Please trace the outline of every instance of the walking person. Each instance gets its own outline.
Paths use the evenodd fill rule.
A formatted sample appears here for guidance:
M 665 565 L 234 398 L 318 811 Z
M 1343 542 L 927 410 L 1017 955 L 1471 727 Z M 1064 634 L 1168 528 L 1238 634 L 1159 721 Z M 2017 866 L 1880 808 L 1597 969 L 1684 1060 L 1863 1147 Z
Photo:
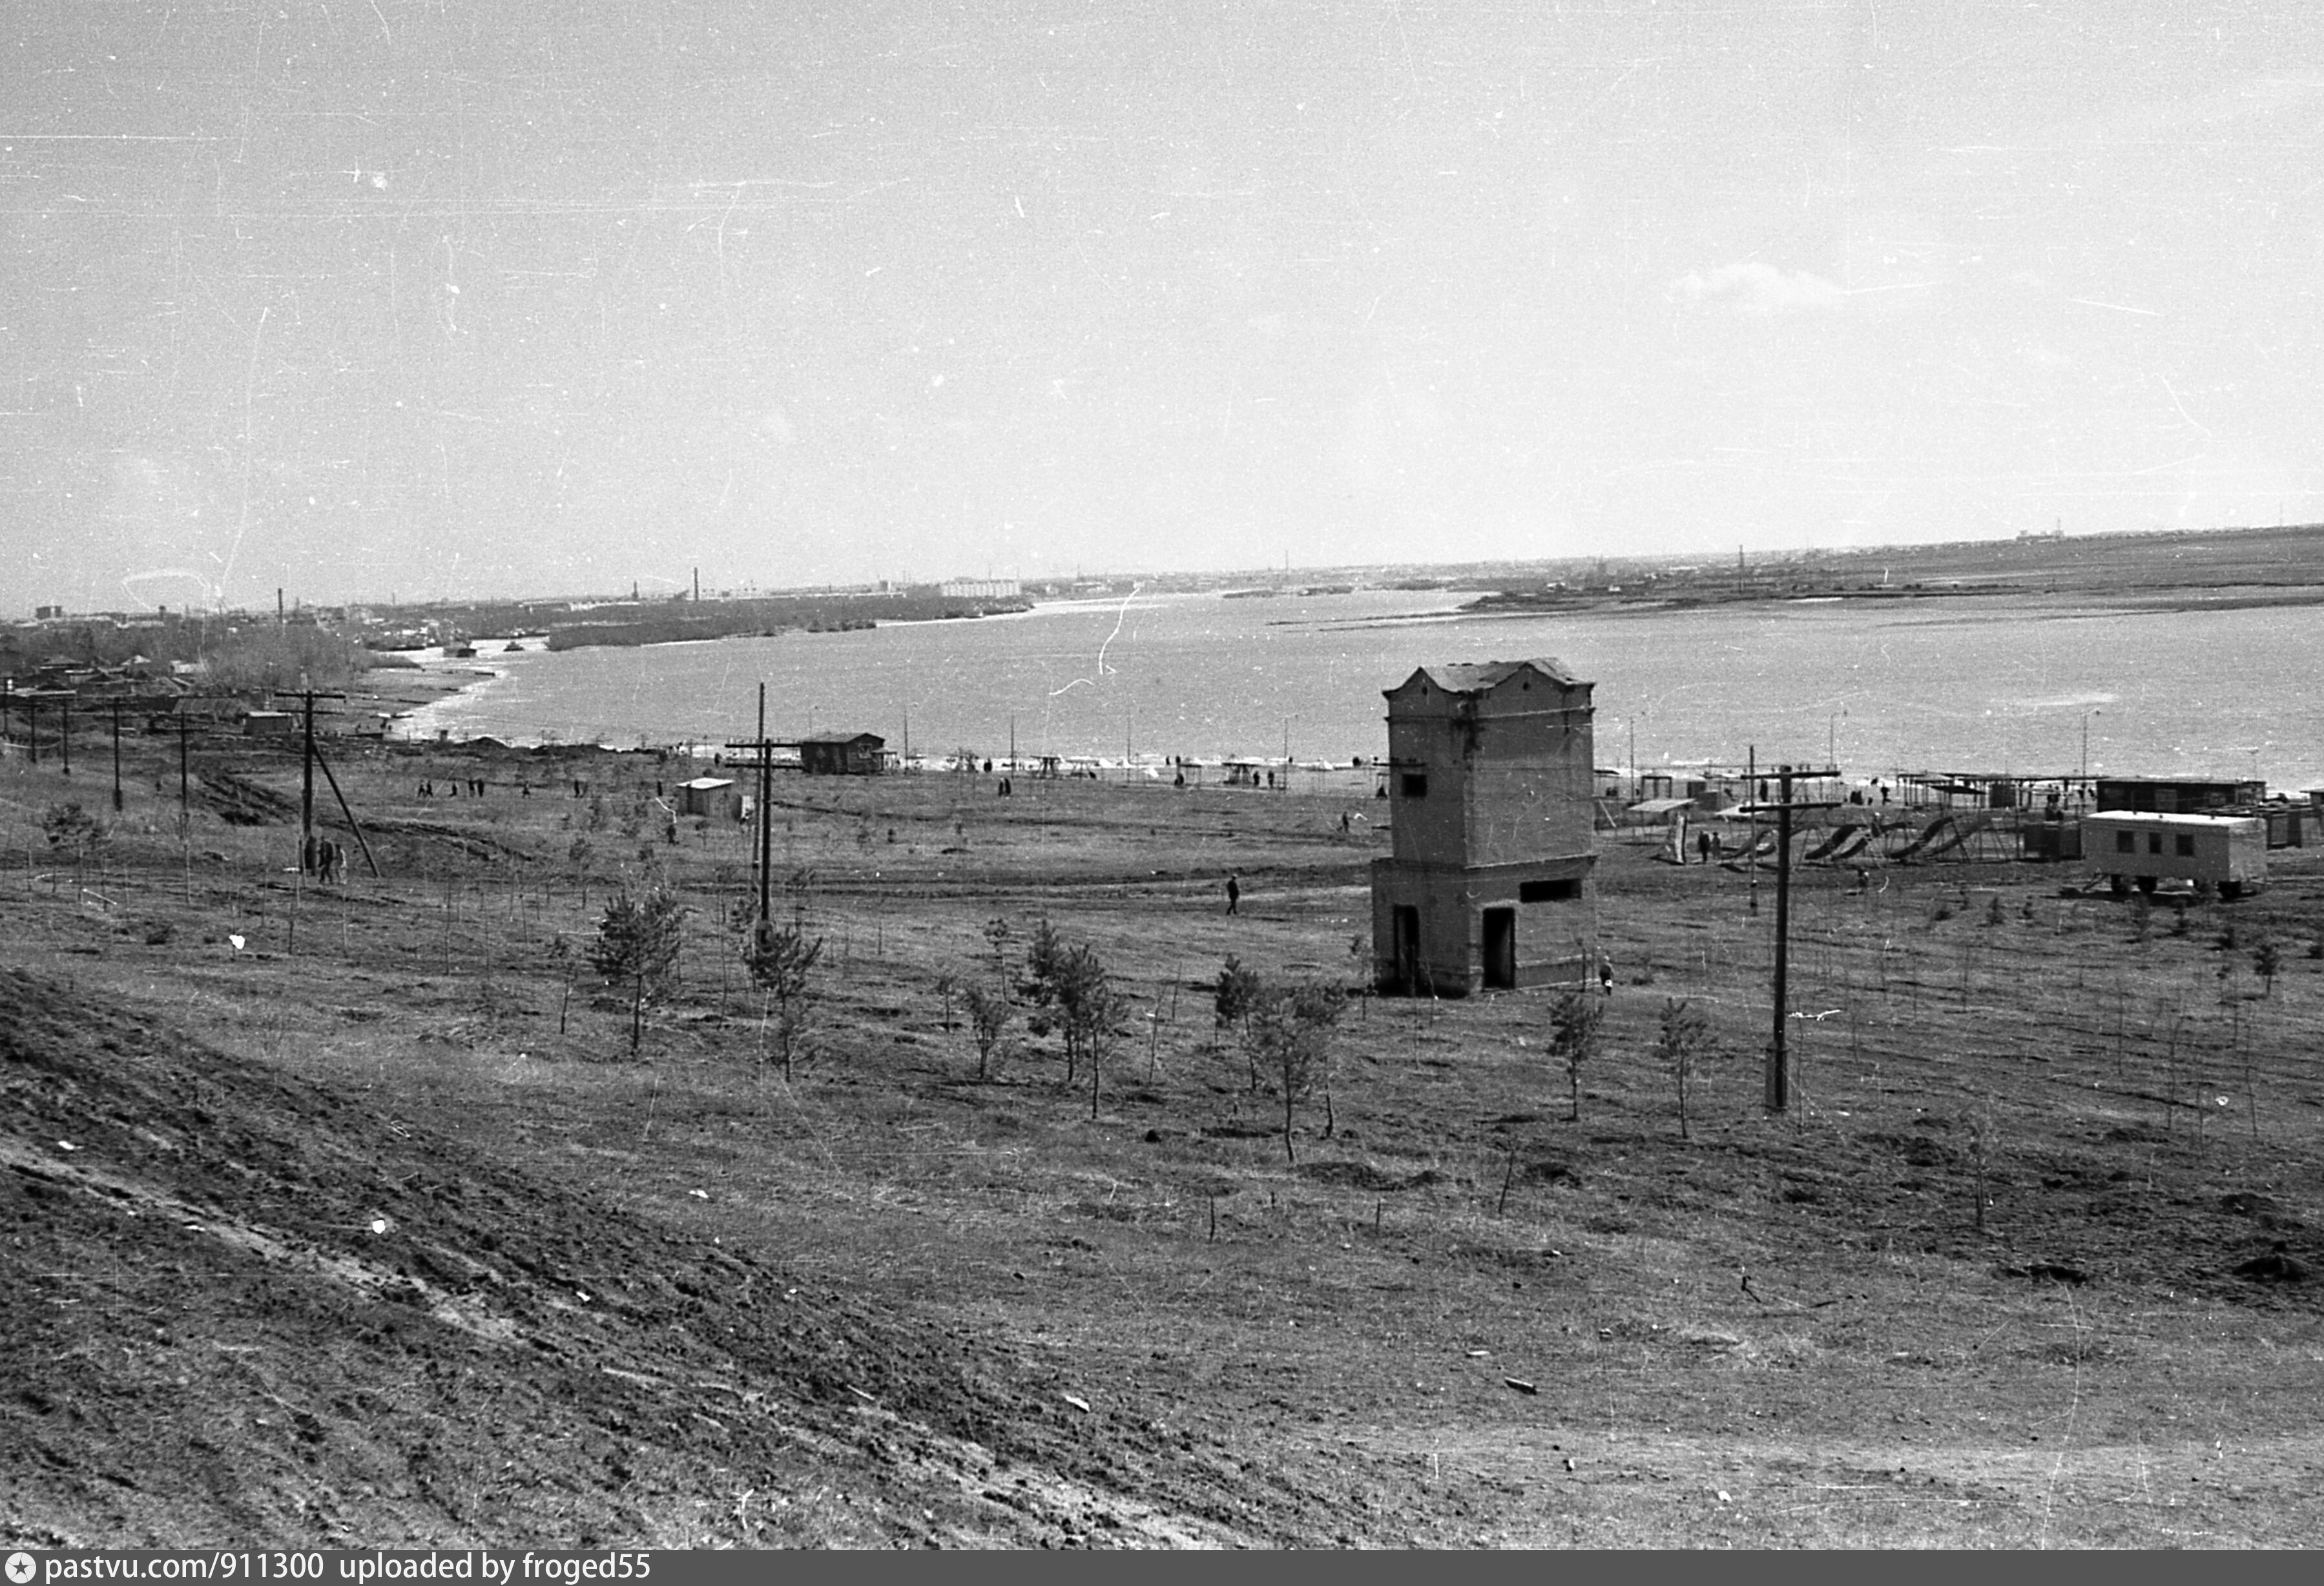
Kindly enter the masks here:
M 1614 988 L 1614 970 L 1609 955 L 1601 951 L 1598 957 L 1597 971 L 1603 995 L 1610 997 Z
M 1239 881 L 1239 872 L 1230 873 L 1225 885 L 1225 892 L 1227 899 L 1227 915 L 1231 916 L 1237 915 L 1241 890 Z

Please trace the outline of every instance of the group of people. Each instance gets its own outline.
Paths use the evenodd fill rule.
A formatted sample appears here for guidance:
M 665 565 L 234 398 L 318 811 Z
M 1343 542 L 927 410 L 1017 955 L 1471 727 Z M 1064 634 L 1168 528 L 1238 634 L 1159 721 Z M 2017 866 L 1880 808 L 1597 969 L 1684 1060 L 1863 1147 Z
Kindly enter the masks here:
M 309 835 L 302 845 L 302 871 L 316 877 L 320 884 L 333 884 L 345 877 L 346 851 L 335 839 L 318 835 Z

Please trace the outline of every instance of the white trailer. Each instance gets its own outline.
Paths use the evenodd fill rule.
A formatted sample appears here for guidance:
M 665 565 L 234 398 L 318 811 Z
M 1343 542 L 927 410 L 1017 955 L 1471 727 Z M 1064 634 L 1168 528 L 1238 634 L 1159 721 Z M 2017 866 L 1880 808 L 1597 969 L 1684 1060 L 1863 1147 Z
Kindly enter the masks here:
M 2082 823 L 2083 861 L 2107 876 L 2112 890 L 2153 892 L 2160 880 L 2183 881 L 2232 899 L 2266 880 L 2266 822 L 2261 817 L 2148 813 L 2115 810 L 2087 815 Z

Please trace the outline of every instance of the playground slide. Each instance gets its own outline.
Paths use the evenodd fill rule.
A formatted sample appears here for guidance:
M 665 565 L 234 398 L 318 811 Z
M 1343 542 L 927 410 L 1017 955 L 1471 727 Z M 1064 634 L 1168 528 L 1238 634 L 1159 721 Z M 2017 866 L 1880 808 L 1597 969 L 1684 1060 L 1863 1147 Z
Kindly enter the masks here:
M 1872 834 L 1868 827 L 1846 826 L 1840 829 L 1834 839 L 1806 857 L 1812 862 L 1835 864 L 1857 857 L 1867 847 Z
M 1923 859 L 1932 859 L 1954 852 L 1972 838 L 1990 828 L 1994 821 L 1989 814 L 1979 814 L 1958 823 L 1939 840 L 1922 848 L 1915 856 Z
M 1738 872 L 1754 867 L 1761 862 L 1775 855 L 1776 834 L 1772 829 L 1761 833 L 1756 844 L 1741 853 L 1721 861 L 1723 868 Z
M 1955 816 L 1947 812 L 1933 817 L 1927 825 L 1899 847 L 1890 851 L 1887 857 L 1899 862 L 1908 861 L 1920 856 L 1933 844 L 1942 842 L 1955 824 Z
M 1862 828 L 1854 824 L 1844 824 L 1834 828 L 1825 839 L 1802 855 L 1803 862 L 1814 862 L 1827 860 L 1834 856 L 1835 853 L 1858 835 Z M 1854 845 L 1861 847 L 1860 838 Z

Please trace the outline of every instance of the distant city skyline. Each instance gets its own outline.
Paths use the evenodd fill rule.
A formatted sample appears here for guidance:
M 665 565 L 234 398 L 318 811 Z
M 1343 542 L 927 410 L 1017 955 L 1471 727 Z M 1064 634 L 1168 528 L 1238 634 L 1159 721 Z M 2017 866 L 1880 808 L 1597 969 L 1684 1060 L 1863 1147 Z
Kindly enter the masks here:
M 941 10 L 878 0 L 816 14 L 725 1 L 559 8 L 112 6 L 27 0 L 0 31 L 0 613 L 272 605 L 278 586 L 315 605 L 582 590 L 780 587 L 973 577 L 1736 554 L 2324 519 L 2322 13 L 2167 0 L 2018 4 L 1421 7 L 1326 0 L 1294 8 L 1000 3 Z

